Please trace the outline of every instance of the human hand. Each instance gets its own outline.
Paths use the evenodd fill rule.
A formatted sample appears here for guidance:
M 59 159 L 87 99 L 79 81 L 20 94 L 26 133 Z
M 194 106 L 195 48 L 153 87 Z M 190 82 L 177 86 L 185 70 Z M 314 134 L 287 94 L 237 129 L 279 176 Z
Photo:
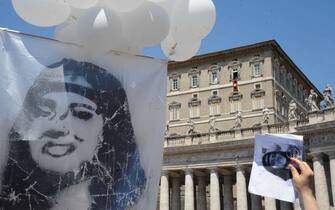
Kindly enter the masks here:
M 314 175 L 313 171 L 307 163 L 296 158 L 291 158 L 291 164 L 289 164 L 289 169 L 291 170 L 293 178 L 293 181 L 296 187 L 300 194 L 311 194 L 312 192 L 311 186 L 310 186 L 312 179 Z M 293 165 L 293 164 L 298 166 L 298 169 L 294 166 Z

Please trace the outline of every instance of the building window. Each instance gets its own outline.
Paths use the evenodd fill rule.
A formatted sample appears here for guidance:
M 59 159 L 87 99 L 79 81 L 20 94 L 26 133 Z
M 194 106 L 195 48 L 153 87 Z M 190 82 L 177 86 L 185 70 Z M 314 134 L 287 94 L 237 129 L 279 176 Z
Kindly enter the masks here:
M 262 69 L 264 61 L 264 58 L 257 54 L 258 55 L 256 55 L 250 60 L 249 65 L 251 68 L 251 75 L 252 79 L 254 77 L 261 77 L 263 73 Z
M 208 100 L 209 108 L 209 113 L 211 116 L 214 115 L 220 115 L 220 106 L 222 99 L 219 95 L 218 92 L 219 94 L 218 90 L 213 90 L 211 95 Z
M 209 78 L 210 84 L 215 85 L 213 84 L 218 84 L 219 82 L 219 78 L 218 78 L 220 67 L 218 65 L 214 65 L 210 67 L 208 71 L 209 73 Z
M 170 109 L 170 121 L 179 120 L 180 118 L 180 108 L 176 107 L 172 107 L 174 108 Z
M 200 111 L 201 101 L 198 97 L 198 93 L 194 93 L 193 95 L 192 93 L 192 98 L 190 99 L 188 103 L 189 109 L 189 117 L 192 118 L 196 118 L 200 117 Z
M 253 66 L 253 77 L 258 77 L 262 76 L 262 71 L 261 64 L 259 63 L 255 63 Z
M 189 117 L 192 118 L 196 118 L 200 117 L 200 105 L 191 105 L 189 108 Z
M 213 103 L 209 105 L 209 109 L 210 113 L 211 116 L 216 115 L 220 115 L 220 103 Z
M 261 88 L 262 88 L 260 83 L 256 83 L 254 87 L 255 87 L 255 90 L 261 90 Z
M 237 100 L 234 101 L 233 99 L 230 103 L 231 105 L 231 113 L 235 113 L 236 112 L 241 111 L 241 101 Z
M 261 97 L 254 97 L 253 100 L 253 108 L 254 110 L 263 109 L 264 107 L 264 97 L 260 96 Z
M 200 70 L 199 71 L 197 67 L 193 67 L 191 71 L 188 73 L 190 84 L 190 88 L 194 88 L 199 87 L 200 83 L 200 75 L 201 71 Z
M 178 84 L 180 83 L 179 78 L 175 78 L 171 79 L 171 89 L 172 91 L 176 91 L 179 90 L 180 85 Z
M 169 117 L 170 121 L 172 121 L 179 120 L 180 118 L 180 114 L 181 104 L 177 102 L 173 102 L 169 104 Z
M 236 59 L 235 59 L 229 64 L 228 69 L 230 73 L 230 81 L 235 80 L 239 80 L 241 79 L 240 74 L 241 69 L 242 65 L 242 63 Z
M 233 68 L 232 71 L 232 76 L 231 74 L 232 80 L 239 80 L 240 78 L 240 73 L 239 68 Z
M 193 89 L 194 88 L 199 86 L 199 79 L 198 75 L 191 75 L 190 79 L 191 78 L 190 84 L 191 83 L 190 85 Z
M 170 87 L 170 91 L 176 91 L 180 90 L 180 82 L 181 74 L 179 73 L 175 73 L 177 72 L 173 73 L 169 76 L 169 78 L 170 84 L 169 82 Z
M 210 84 L 218 84 L 218 72 L 216 71 L 211 71 L 210 74 Z

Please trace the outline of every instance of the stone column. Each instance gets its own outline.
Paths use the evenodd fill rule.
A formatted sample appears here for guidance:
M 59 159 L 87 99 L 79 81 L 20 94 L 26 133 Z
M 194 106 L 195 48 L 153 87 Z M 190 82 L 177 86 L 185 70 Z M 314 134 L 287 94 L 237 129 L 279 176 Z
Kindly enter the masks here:
M 236 184 L 237 202 L 237 210 L 246 210 L 248 209 L 247 194 L 246 183 L 245 172 L 243 168 L 239 166 L 238 165 L 236 172 Z
M 172 178 L 172 197 L 171 210 L 180 210 L 181 205 L 180 192 L 180 177 L 177 175 L 173 175 Z
M 169 210 L 169 180 L 168 173 L 167 171 L 163 171 L 161 175 L 160 195 L 160 210 Z
M 282 201 L 280 201 L 280 210 L 292 210 L 292 204 L 288 202 Z
M 223 204 L 224 206 L 224 210 L 233 210 L 233 191 L 232 187 L 233 185 L 232 180 L 232 176 L 230 175 L 224 175 L 224 195 L 223 200 L 224 200 Z
M 262 210 L 262 197 L 254 194 L 250 194 L 251 200 L 251 210 Z
M 335 202 L 335 151 L 333 152 L 328 153 L 330 166 L 331 182 L 331 187 L 333 199 L 333 202 Z
M 193 177 L 193 173 L 191 169 L 186 169 L 185 172 L 185 204 L 184 209 L 187 210 L 194 210 L 194 186 Z
M 265 210 L 276 210 L 276 200 L 272 198 L 266 197 L 264 199 Z
M 328 188 L 327 184 L 325 171 L 322 153 L 318 153 L 320 154 L 312 154 L 313 160 L 314 178 L 316 199 L 318 203 L 320 209 L 329 209 L 329 204 L 330 206 L 329 199 Z
M 206 193 L 206 176 L 204 174 L 200 174 L 202 175 L 197 176 L 198 186 L 198 193 L 197 206 L 197 210 L 206 210 L 207 206 Z
M 210 170 L 210 210 L 219 210 L 221 209 L 220 204 L 220 191 L 219 176 L 217 168 L 213 168 L 211 169 Z

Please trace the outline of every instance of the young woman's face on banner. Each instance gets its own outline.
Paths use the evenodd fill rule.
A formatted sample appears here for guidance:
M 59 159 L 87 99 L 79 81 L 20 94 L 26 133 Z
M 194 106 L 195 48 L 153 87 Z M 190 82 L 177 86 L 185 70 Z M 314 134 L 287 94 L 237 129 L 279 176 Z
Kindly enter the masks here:
M 101 137 L 103 125 L 103 119 L 101 114 L 99 115 L 96 113 L 97 105 L 90 100 L 80 95 L 70 92 L 52 92 L 43 96 L 41 102 L 38 106 L 42 112 L 40 117 L 32 119 L 29 131 L 28 130 L 31 141 L 29 142 L 31 153 L 33 158 L 41 168 L 62 173 L 72 170 L 76 170 L 83 161 L 91 161 L 95 153 L 99 140 Z

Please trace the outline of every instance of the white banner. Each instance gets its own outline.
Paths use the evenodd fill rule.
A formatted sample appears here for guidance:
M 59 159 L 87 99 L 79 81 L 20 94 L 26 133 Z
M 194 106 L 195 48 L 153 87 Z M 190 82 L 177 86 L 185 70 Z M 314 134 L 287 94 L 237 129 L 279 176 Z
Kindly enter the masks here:
M 156 59 L 113 52 L 98 56 L 82 55 L 80 47 L 44 38 L 4 30 L 0 30 L 0 184 L 0 210 L 126 210 L 131 209 L 154 210 L 156 206 L 163 149 L 163 137 L 165 121 L 166 76 L 167 62 Z

